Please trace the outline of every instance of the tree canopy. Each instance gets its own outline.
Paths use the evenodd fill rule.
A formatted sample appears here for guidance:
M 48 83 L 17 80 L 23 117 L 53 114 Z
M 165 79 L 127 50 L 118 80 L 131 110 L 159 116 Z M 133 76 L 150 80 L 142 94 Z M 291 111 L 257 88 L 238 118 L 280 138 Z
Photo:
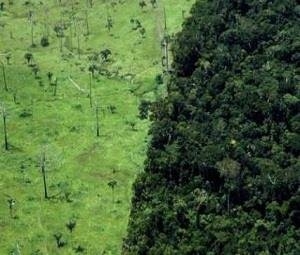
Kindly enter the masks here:
M 134 196 L 132 200 L 132 208 L 127 237 L 124 242 L 123 254 L 299 254 L 300 250 L 300 185 L 300 75 L 299 71 L 300 49 L 300 6 L 297 0 L 264 0 L 260 1 L 248 0 L 208 0 L 196 2 L 184 24 L 182 31 L 178 33 L 173 44 L 173 70 L 168 87 L 168 97 L 157 100 L 152 106 L 152 116 L 153 122 L 150 133 L 152 138 L 150 143 L 144 172 L 139 175 L 134 185 Z

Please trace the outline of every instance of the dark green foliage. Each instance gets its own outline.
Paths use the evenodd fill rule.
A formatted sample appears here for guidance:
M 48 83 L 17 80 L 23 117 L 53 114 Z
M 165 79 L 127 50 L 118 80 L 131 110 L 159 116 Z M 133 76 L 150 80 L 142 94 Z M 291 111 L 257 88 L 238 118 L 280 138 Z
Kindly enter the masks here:
M 163 78 L 162 74 L 158 74 L 157 76 L 156 74 L 155 80 L 156 84 L 160 85 L 163 84 Z
M 0 11 L 4 11 L 4 8 L 5 4 L 6 3 L 2 2 L 0 4 Z
M 49 46 L 49 40 L 47 36 L 43 36 L 41 39 L 40 43 L 42 47 L 46 47 Z
M 300 164 L 299 160 L 300 146 L 300 99 L 299 74 L 300 26 L 298 1 L 294 0 L 283 1 L 275 0 L 257 1 L 211 0 L 205 2 L 197 1 L 184 25 L 183 30 L 177 35 L 173 44 L 174 70 L 168 85 L 168 96 L 152 104 L 152 114 L 151 141 L 148 151 L 145 170 L 137 179 L 134 185 L 134 194 L 127 238 L 124 240 L 123 254 L 198 254 L 300 254 L 300 210 L 299 205 L 300 185 Z
M 148 118 L 148 114 L 151 104 L 152 103 L 146 100 L 142 100 L 139 106 L 139 118 L 142 119 L 146 119 Z
M 56 242 L 57 248 L 61 248 L 65 246 L 67 244 L 66 240 L 63 239 L 62 233 L 56 233 L 52 236 L 54 236 Z
M 66 223 L 66 226 L 68 230 L 72 233 L 76 225 L 76 220 L 74 219 L 70 219 L 68 223 Z

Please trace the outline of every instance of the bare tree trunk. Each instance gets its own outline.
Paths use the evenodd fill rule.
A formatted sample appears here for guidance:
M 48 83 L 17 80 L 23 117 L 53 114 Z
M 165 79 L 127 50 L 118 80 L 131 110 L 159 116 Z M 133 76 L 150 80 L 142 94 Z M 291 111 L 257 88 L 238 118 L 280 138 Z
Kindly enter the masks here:
M 167 73 L 169 70 L 169 38 L 167 30 L 167 20 L 165 6 L 163 10 L 164 12 L 164 47 L 165 45 L 164 49 L 165 61 L 166 61 L 165 63 Z
M 101 136 L 100 135 L 100 131 L 99 118 L 99 108 L 97 104 L 96 109 L 96 125 L 97 137 Z
M 6 79 L 6 75 L 4 63 L 1 61 L 0 62 L 2 67 L 3 79 L 4 83 L 4 87 L 5 91 L 8 91 L 7 83 Z
M 164 46 L 165 44 L 165 61 L 167 73 L 169 70 L 169 46 L 168 37 L 166 36 L 168 36 L 166 33 L 165 37 L 164 41 L 165 40 Z
M 34 33 L 33 24 L 33 20 L 31 20 L 31 46 L 33 47 L 35 45 L 34 42 Z
M 43 178 L 44 192 L 44 198 L 46 199 L 50 198 L 48 196 L 47 186 L 46 177 L 45 169 L 46 165 L 46 161 L 45 152 L 43 152 L 41 162 L 41 170 Z
M 10 149 L 8 147 L 8 140 L 7 132 L 6 119 L 6 115 L 7 117 L 6 112 L 4 108 L 4 106 L 2 110 L 3 120 L 4 136 L 4 140 L 5 150 L 6 150 Z
M 74 31 L 76 35 L 77 39 L 77 51 L 79 59 L 80 59 L 80 39 L 79 28 L 78 23 L 80 23 L 75 20 L 74 23 L 74 30 L 76 31 Z
M 87 29 L 86 34 L 89 35 L 90 31 L 89 30 L 89 26 L 88 15 L 88 11 L 85 11 L 86 26 L 86 31 Z
M 56 96 L 57 92 L 57 80 L 55 80 L 54 85 L 53 97 L 54 96 Z
M 166 13 L 165 6 L 163 10 L 164 10 L 164 29 L 166 32 L 167 28 L 167 22 Z

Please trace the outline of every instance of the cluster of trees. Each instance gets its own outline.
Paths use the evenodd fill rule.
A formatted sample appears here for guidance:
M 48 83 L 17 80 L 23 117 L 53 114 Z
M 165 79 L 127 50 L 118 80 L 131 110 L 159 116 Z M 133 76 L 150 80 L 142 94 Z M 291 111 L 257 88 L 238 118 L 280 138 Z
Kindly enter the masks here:
M 152 104 L 151 115 L 153 122 L 150 133 L 152 138 L 145 163 L 145 172 L 139 175 L 134 185 L 134 194 L 128 231 L 128 235 L 123 244 L 123 254 L 299 254 L 300 250 L 300 89 L 299 61 L 300 42 L 300 1 L 292 0 L 283 1 L 275 0 L 254 1 L 236 0 L 212 1 L 199 1 L 193 6 L 190 17 L 185 21 L 182 31 L 176 36 L 173 46 L 174 64 L 168 87 L 168 96 Z

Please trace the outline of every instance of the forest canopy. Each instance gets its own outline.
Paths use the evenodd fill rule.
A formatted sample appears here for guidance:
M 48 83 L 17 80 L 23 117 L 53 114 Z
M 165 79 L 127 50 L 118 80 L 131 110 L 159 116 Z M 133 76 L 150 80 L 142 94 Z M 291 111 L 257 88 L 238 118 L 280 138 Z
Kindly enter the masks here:
M 152 116 L 153 123 L 150 131 L 151 137 L 144 172 L 139 175 L 134 185 L 131 216 L 128 229 L 128 235 L 123 244 L 123 254 L 270 254 L 300 254 L 300 159 L 300 4 L 298 0 L 264 0 L 260 1 L 248 0 L 209 0 L 196 2 L 173 44 L 173 70 L 169 84 L 167 97 L 157 100 L 152 106 Z

